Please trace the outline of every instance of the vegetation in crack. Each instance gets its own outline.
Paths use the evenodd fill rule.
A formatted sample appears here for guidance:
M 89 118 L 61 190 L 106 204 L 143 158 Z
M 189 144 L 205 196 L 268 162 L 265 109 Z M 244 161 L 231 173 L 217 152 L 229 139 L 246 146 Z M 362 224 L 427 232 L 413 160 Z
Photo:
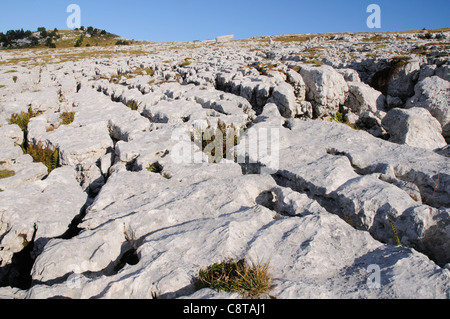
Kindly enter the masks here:
M 233 292 L 237 292 L 245 298 L 253 298 L 255 299 L 269 292 L 272 285 L 272 278 L 269 272 L 269 263 L 259 263 L 251 264 L 243 258 L 238 260 L 226 260 L 212 265 L 200 270 L 195 285 L 197 289 L 210 288 L 218 291 Z
M 12 115 L 9 121 L 10 124 L 17 124 L 22 130 L 24 134 L 24 138 L 21 147 L 24 153 L 28 154 L 32 157 L 34 162 L 40 162 L 44 164 L 47 168 L 49 174 L 55 169 L 59 167 L 59 153 L 58 149 L 54 149 L 47 147 L 41 142 L 36 144 L 38 145 L 28 144 L 27 140 L 28 132 L 28 126 L 30 119 L 38 116 L 42 114 L 42 112 L 38 111 L 37 112 L 33 111 L 31 105 L 27 112 L 22 112 L 19 114 L 16 113 Z

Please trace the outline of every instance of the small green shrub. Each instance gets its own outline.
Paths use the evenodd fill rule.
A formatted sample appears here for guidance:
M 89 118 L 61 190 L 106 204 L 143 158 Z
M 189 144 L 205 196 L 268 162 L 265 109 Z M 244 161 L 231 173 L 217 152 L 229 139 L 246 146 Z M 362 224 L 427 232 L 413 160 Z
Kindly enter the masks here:
M 84 35 L 82 34 L 76 42 L 74 46 L 75 47 L 81 47 L 84 40 Z
M 118 45 L 129 45 L 132 44 L 128 41 L 124 40 L 119 40 L 115 43 L 116 47 Z
M 39 115 L 43 113 L 41 112 L 34 112 L 31 107 L 30 107 L 26 113 L 24 112 L 19 113 L 21 114 L 13 114 L 10 119 L 9 122 L 11 124 L 16 124 L 21 128 L 23 132 L 27 131 L 28 124 L 30 119 Z
M 56 48 L 56 44 L 52 42 L 52 38 L 50 37 L 48 38 L 47 39 L 45 45 L 46 46 L 50 48 Z
M 48 169 L 49 174 L 55 169 L 59 167 L 59 151 L 50 149 L 43 146 L 40 141 L 37 146 L 35 145 L 28 145 L 27 150 L 26 148 L 26 153 L 32 156 L 34 162 L 40 162 L 44 164 Z
M 230 260 L 219 263 L 216 263 L 206 268 L 200 270 L 196 284 L 196 289 L 209 288 L 214 289 L 219 292 L 223 291 L 228 292 L 239 292 L 243 297 L 257 298 L 271 289 L 271 285 L 272 279 L 268 271 L 269 266 L 268 263 L 264 264 L 250 265 L 243 259 L 241 259 L 236 261 Z

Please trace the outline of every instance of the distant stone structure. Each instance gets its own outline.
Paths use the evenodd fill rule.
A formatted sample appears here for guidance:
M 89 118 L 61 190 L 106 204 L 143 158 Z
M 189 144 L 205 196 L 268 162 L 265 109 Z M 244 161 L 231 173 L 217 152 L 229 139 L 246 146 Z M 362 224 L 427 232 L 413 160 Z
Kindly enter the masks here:
M 226 36 L 222 36 L 216 37 L 216 43 L 225 43 L 231 41 L 234 37 L 234 35 L 224 35 Z

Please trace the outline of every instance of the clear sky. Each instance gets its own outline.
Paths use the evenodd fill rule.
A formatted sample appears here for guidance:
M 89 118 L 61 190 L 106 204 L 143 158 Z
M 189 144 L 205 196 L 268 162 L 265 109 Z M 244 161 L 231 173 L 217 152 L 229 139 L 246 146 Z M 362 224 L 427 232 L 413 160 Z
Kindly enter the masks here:
M 212 39 L 219 35 L 235 34 L 235 40 L 256 36 L 301 33 L 391 31 L 426 29 L 450 27 L 450 0 L 313 0 L 168 0 L 162 1 L 148 0 L 13 0 L 0 0 L 0 33 L 12 29 L 35 30 L 41 26 L 51 29 L 68 29 L 66 21 L 70 13 L 66 12 L 67 6 L 72 3 L 81 6 L 81 25 L 94 27 L 132 39 L 158 42 L 173 41 L 186 41 Z M 367 6 L 373 3 L 381 6 L 381 29 L 369 29 L 365 23 L 370 13 L 366 12 Z

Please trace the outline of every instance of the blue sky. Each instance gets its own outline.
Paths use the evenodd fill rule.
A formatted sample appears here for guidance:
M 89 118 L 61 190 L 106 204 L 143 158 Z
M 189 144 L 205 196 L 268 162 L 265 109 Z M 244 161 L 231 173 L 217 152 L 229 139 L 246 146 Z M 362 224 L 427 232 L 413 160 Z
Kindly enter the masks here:
M 390 31 L 411 30 L 450 27 L 450 0 L 348 0 L 344 1 L 328 0 L 232 0 L 225 1 L 211 0 L 167 0 L 163 1 L 147 0 L 68 0 L 0 0 L 1 9 L 0 20 L 0 33 L 12 29 L 36 30 L 40 25 L 49 28 L 68 29 L 66 22 L 68 15 L 66 9 L 69 4 L 78 4 L 81 9 L 81 25 L 91 26 L 132 39 L 160 42 L 167 41 L 186 41 L 212 39 L 219 35 L 234 34 L 237 39 L 255 36 L 300 33 Z M 378 4 L 381 8 L 382 29 L 369 29 L 366 24 L 367 17 L 371 14 L 365 12 L 367 7 L 371 3 Z

